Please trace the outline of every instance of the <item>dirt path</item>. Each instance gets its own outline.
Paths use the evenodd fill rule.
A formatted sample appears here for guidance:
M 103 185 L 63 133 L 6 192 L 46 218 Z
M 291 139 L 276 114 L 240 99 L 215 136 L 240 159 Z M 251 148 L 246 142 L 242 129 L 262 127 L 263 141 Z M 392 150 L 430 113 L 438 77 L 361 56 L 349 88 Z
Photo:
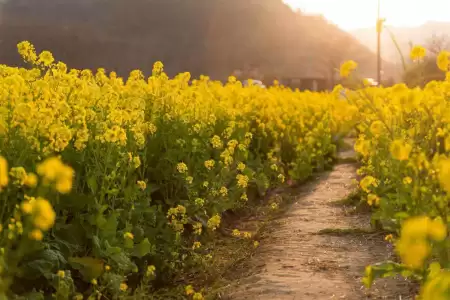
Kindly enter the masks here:
M 244 299 L 297 300 L 320 299 L 412 299 L 409 283 L 400 279 L 388 279 L 377 282 L 371 290 L 367 291 L 360 282 L 366 265 L 390 258 L 392 251 L 381 235 L 364 233 L 364 229 L 370 229 L 369 216 L 349 212 L 345 207 L 336 205 L 336 201 L 343 199 L 353 191 L 357 165 L 350 163 L 343 163 L 336 166 L 333 171 L 322 175 L 315 181 L 307 184 L 301 188 L 295 202 L 287 213 L 271 224 L 261 239 L 260 248 L 241 271 L 247 275 L 230 288 L 226 299 L 240 300 Z M 351 152 L 341 153 L 341 157 L 353 156 Z M 342 231 L 329 229 L 345 229 L 346 235 Z M 322 229 L 332 234 L 323 234 Z

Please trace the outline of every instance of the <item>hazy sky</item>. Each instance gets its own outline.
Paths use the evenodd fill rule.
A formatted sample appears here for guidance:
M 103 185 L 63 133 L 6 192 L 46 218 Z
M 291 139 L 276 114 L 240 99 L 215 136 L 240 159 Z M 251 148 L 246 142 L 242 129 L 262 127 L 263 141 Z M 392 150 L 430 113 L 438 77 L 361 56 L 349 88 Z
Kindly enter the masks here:
M 343 29 L 354 29 L 375 26 L 377 13 L 377 0 L 283 0 L 288 4 L 295 8 L 299 8 L 305 12 L 322 14 L 328 19 Z M 420 25 L 428 21 L 450 21 L 450 0 L 381 0 L 381 16 L 385 18 L 388 25 L 395 26 L 403 26 L 412 27 Z

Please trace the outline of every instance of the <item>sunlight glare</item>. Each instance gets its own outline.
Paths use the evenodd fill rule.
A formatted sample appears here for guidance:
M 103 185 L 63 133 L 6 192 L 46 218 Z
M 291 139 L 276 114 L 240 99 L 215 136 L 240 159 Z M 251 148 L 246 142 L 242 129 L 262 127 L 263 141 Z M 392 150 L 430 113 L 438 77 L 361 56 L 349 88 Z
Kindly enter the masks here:
M 294 9 L 299 9 L 306 13 L 321 14 L 333 23 L 346 30 L 350 30 L 360 28 L 374 27 L 376 23 L 377 13 L 377 4 L 378 0 L 285 0 L 283 1 Z M 410 27 L 419 26 L 429 21 L 439 21 L 450 22 L 450 14 L 448 14 L 449 0 L 381 0 L 381 17 L 386 19 L 388 25 L 399 27 Z

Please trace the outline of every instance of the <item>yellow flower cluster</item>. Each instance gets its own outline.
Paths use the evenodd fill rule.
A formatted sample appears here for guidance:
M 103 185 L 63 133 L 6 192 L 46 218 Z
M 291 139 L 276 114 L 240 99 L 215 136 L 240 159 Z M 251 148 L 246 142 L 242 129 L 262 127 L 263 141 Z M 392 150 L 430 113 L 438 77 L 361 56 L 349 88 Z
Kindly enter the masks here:
M 392 267 L 391 273 L 383 273 L 380 268 L 375 272 L 369 272 L 369 286 L 375 275 L 380 277 L 389 276 L 396 272 L 400 274 L 424 274 L 421 299 L 447 299 L 450 292 L 448 285 L 449 244 L 444 242 L 447 238 L 449 214 L 448 210 L 450 189 L 450 105 L 447 99 L 450 94 L 450 79 L 449 75 L 450 53 L 444 50 L 436 57 L 436 65 L 447 75 L 444 81 L 431 81 L 423 88 L 409 88 L 404 84 L 398 84 L 388 88 L 375 88 L 367 87 L 349 95 L 349 102 L 356 108 L 359 120 L 355 149 L 363 165 L 357 172 L 362 177 L 358 185 L 367 197 L 367 203 L 373 206 L 375 220 L 390 222 L 398 231 L 399 237 L 395 239 L 396 250 L 403 262 L 402 266 Z M 411 51 L 411 59 L 418 63 L 427 55 L 424 47 L 416 46 Z M 440 262 L 443 267 L 436 268 L 436 261 Z M 368 271 L 375 270 L 378 266 L 368 267 Z M 386 240 L 393 241 L 393 235 L 389 235 Z
M 37 172 L 42 178 L 44 184 L 54 183 L 57 191 L 64 194 L 70 192 L 72 188 L 72 184 L 74 173 L 72 168 L 62 163 L 60 159 L 56 157 L 52 157 L 39 164 L 37 168 Z
M 428 217 L 416 217 L 407 220 L 402 227 L 400 238 L 397 243 L 396 248 L 403 262 L 413 268 L 418 269 L 422 267 L 425 259 L 430 255 L 431 251 L 429 240 L 436 241 L 443 241 L 447 236 L 447 226 L 443 224 L 441 219 L 432 220 Z
M 24 214 L 26 215 L 30 215 L 34 228 L 29 235 L 30 238 L 36 240 L 42 240 L 43 236 L 43 231 L 48 231 L 54 225 L 56 217 L 55 211 L 54 211 L 52 206 L 49 201 L 45 199 L 40 197 L 36 198 L 32 197 L 27 197 L 25 202 L 23 202 L 21 207 Z
M 54 226 L 56 231 L 73 224 L 88 222 L 100 233 L 104 227 L 126 224 L 123 240 L 128 247 L 137 247 L 133 255 L 148 251 L 147 238 L 156 249 L 155 264 L 176 273 L 178 260 L 184 259 L 177 247 L 197 248 L 201 245 L 187 236 L 186 228 L 191 228 L 196 238 L 203 233 L 203 226 L 214 232 L 220 225 L 223 211 L 244 207 L 252 194 L 250 190 L 256 185 L 261 190 L 308 177 L 316 170 L 329 166 L 336 149 L 334 142 L 353 128 L 360 116 L 357 107 L 348 101 L 339 100 L 338 89 L 330 93 L 314 93 L 293 91 L 278 84 L 266 89 L 244 86 L 233 77 L 226 83 L 211 81 L 206 75 L 193 80 L 188 72 L 170 78 L 164 73 L 162 63 L 156 62 L 150 77 L 135 69 L 126 79 L 113 72 L 69 69 L 64 63 L 57 61 L 49 51 L 38 53 L 29 41 L 18 44 L 19 54 L 33 67 L 29 69 L 0 65 L 0 149 L 5 158 L 0 157 L 0 194 L 6 199 L 5 214 L 15 215 L 17 195 L 30 194 L 20 206 L 25 219 L 21 230 L 34 240 L 42 240 L 44 233 Z M 343 74 L 348 76 L 357 67 L 355 62 L 343 64 Z M 95 289 L 101 290 L 103 279 L 89 278 Z M 87 252 L 78 254 L 94 253 L 91 244 L 77 245 Z M 119 287 L 124 293 L 129 291 L 125 277 Z M 191 292 L 192 299 L 203 299 L 201 292 Z M 379 126 L 377 135 L 381 136 L 389 129 Z M 141 228 L 155 228 L 156 233 L 141 232 Z M 130 272 L 114 265 L 112 272 Z M 66 272 L 60 279 L 69 282 L 70 273 Z M 18 222 L 12 223 L 17 233 L 20 226 Z M 271 207 L 276 210 L 279 204 L 273 203 Z M 149 266 L 149 273 L 153 276 L 154 270 Z M 243 237 L 250 238 L 250 234 L 242 233 Z M 62 215 L 57 220 L 55 211 Z

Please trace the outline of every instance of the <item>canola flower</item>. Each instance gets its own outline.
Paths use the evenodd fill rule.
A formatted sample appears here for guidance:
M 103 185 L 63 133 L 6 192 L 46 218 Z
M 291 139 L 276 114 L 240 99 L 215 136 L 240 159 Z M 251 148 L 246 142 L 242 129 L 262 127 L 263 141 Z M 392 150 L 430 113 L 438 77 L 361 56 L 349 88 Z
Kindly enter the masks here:
M 408 160 L 410 154 L 412 149 L 412 146 L 404 141 L 399 139 L 393 141 L 390 147 L 390 151 L 393 157 L 398 160 L 403 161 Z
M 5 158 L 1 156 L 0 157 L 0 193 L 3 187 L 4 188 L 8 185 L 9 181 L 8 170 L 8 164 Z
M 115 233 L 118 239 L 137 248 L 132 251 L 122 251 L 124 260 L 132 260 L 132 255 L 145 255 L 146 251 L 155 251 L 154 260 L 170 276 L 177 272 L 178 262 L 192 257 L 183 257 L 182 247 L 198 249 L 202 244 L 191 241 L 200 239 L 205 227 L 214 232 L 222 224 L 221 214 L 226 210 L 246 206 L 254 186 L 264 190 L 281 185 L 289 174 L 289 180 L 306 179 L 317 168 L 323 168 L 335 153 L 332 137 L 349 132 L 360 114 L 350 102 L 340 101 L 332 94 L 296 93 L 278 84 L 260 92 L 253 87 L 244 87 L 234 77 L 225 84 L 213 81 L 206 76 L 193 80 L 188 72 L 172 78 L 167 77 L 162 62 L 155 63 L 150 77 L 135 69 L 126 79 L 105 70 L 75 70 L 61 62 L 47 50 L 37 53 L 32 43 L 24 42 L 17 46 L 23 59 L 33 67 L 27 69 L 0 65 L 0 151 L 0 193 L 11 202 L 5 209 L 6 221 L 11 215 L 17 221 L 8 223 L 5 235 L 12 241 L 20 235 L 36 241 L 47 239 L 52 243 L 56 235 L 46 233 L 55 226 L 55 233 L 71 223 L 89 222 L 96 233 L 120 223 Z M 108 276 L 118 274 L 123 277 L 130 272 L 123 264 L 101 266 Z M 74 250 L 74 257 L 96 252 L 89 242 L 78 245 L 84 252 Z M 105 278 L 90 279 L 96 293 L 104 289 Z M 155 187 L 163 199 L 156 200 L 141 190 L 148 190 L 147 186 Z M 141 266 L 132 269 L 144 270 L 147 277 L 155 277 L 155 266 Z M 158 228 L 168 233 L 163 240 L 160 234 L 151 235 L 141 228 Z M 57 272 L 62 284 L 68 284 L 79 279 Z M 16 208 L 17 190 L 28 195 Z M 202 299 L 204 295 L 194 290 L 190 297 Z M 349 63 L 346 69 L 351 73 L 357 66 Z M 240 237 L 251 239 L 251 233 L 243 232 Z M 54 289 L 50 283 L 43 282 L 47 291 Z M 118 290 L 127 291 L 125 280 Z M 157 242 L 149 247 L 147 242 L 156 238 Z M 4 158 L 8 157 L 13 170 Z M 75 297 L 83 296 L 74 290 Z M 290 172 L 284 173 L 285 165 Z M 290 157 L 282 158 L 286 152 Z
M 358 66 L 356 62 L 352 60 L 350 60 L 343 63 L 340 68 L 340 75 L 342 78 L 346 78 L 350 76 L 350 75 L 357 67 Z
M 450 52 L 445 50 L 444 50 L 440 52 L 436 59 L 436 62 L 439 69 L 445 72 L 449 71 L 450 63 Z
M 138 184 L 139 189 L 144 190 L 145 190 L 147 186 L 145 181 L 137 181 L 137 186 Z
M 416 45 L 411 49 L 410 56 L 411 60 L 416 61 L 418 61 L 422 59 L 426 56 L 426 49 L 422 46 Z
M 393 235 L 386 236 L 386 240 L 394 244 L 402 263 L 398 264 L 387 262 L 367 267 L 364 282 L 369 287 L 373 280 L 387 276 L 419 274 L 424 274 L 420 295 L 422 299 L 447 299 L 450 291 L 446 285 L 445 276 L 438 276 L 448 272 L 448 244 L 444 242 L 448 236 L 447 221 L 449 216 L 447 210 L 450 187 L 450 165 L 448 157 L 450 148 L 450 141 L 448 124 L 450 107 L 440 95 L 448 93 L 449 52 L 443 51 L 436 57 L 436 64 L 446 75 L 446 80 L 429 82 L 424 88 L 409 88 L 404 84 L 398 84 L 388 88 L 365 88 L 364 93 L 356 93 L 353 102 L 360 114 L 360 122 L 355 147 L 360 156 L 362 167 L 357 171 L 361 178 L 358 184 L 366 194 L 368 204 L 372 205 L 375 220 L 393 224 L 391 228 L 398 229 L 398 238 L 393 239 Z M 410 57 L 418 63 L 427 55 L 422 47 L 414 47 Z M 437 262 L 442 263 L 442 267 L 437 267 Z
M 45 161 L 38 165 L 37 169 L 37 173 L 42 177 L 44 184 L 54 183 L 57 191 L 64 194 L 70 192 L 72 188 L 73 177 L 74 172 L 72 168 L 62 163 L 60 159 L 56 157 L 52 157 L 45 160 Z
M 417 217 L 409 219 L 403 224 L 400 237 L 396 245 L 396 249 L 405 264 L 410 266 L 416 269 L 422 267 L 424 260 L 431 254 L 431 247 L 428 239 L 436 241 L 441 241 L 445 239 L 447 235 L 447 228 L 440 219 L 431 220 L 430 217 Z
M 38 231 L 47 231 L 55 224 L 56 214 L 52 206 L 49 201 L 43 198 L 39 197 L 37 198 L 31 198 L 22 203 L 22 211 L 26 214 L 30 214 L 32 221 L 36 231 L 32 234 L 36 237 L 40 236 Z

